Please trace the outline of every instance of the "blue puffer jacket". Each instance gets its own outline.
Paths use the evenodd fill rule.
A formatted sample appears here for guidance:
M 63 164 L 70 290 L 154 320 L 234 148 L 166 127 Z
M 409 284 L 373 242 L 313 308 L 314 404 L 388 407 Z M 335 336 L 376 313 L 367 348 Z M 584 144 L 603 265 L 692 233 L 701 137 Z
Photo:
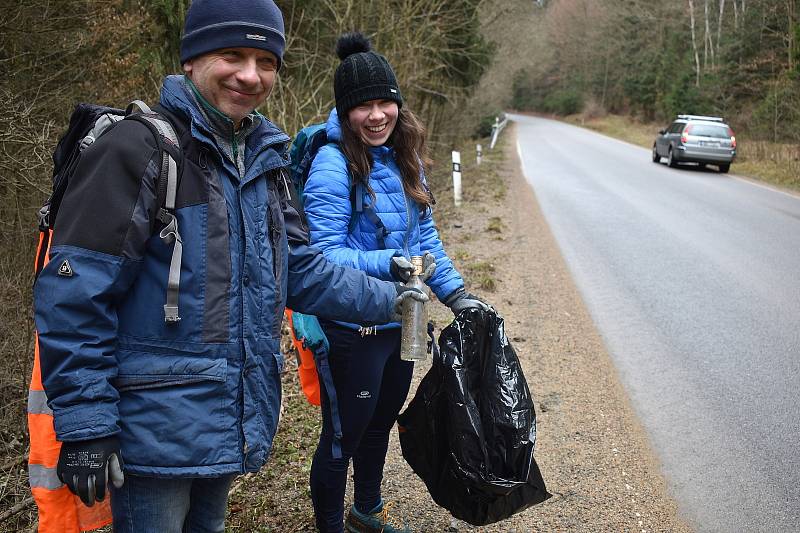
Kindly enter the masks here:
M 245 174 L 241 179 L 235 166 L 222 153 L 182 76 L 166 78 L 160 103 L 180 134 L 183 157 L 176 213 L 183 242 L 179 305 L 182 321 L 173 325 L 165 325 L 163 309 L 171 249 L 159 239 L 154 190 L 160 156 L 152 134 L 141 122 L 122 120 L 84 152 L 62 203 L 55 226 L 49 262 L 35 282 L 35 317 L 39 338 L 43 381 L 60 441 L 80 441 L 119 433 L 126 470 L 142 476 L 204 477 L 258 470 L 269 456 L 278 419 L 283 361 L 279 346 L 281 317 L 287 302 L 293 309 L 333 319 L 383 323 L 389 320 L 396 294 L 394 286 L 326 261 L 319 250 L 296 238 L 298 228 L 288 228 L 292 238 L 290 251 L 286 227 L 300 220 L 288 199 L 284 175 L 288 137 L 263 117 L 257 116 L 258 126 L 246 139 Z M 66 260 L 72 269 L 68 277 L 58 272 Z
M 350 224 L 353 208 L 350 193 L 351 184 L 345 157 L 336 143 L 341 140 L 341 129 L 336 109 L 333 109 L 325 126 L 329 144 L 321 148 L 314 159 L 304 191 L 305 199 L 304 203 L 312 244 L 321 248 L 327 258 L 341 265 L 357 268 L 378 279 L 391 280 L 390 261 L 393 256 L 401 255 L 407 258 L 427 252 L 434 253 L 437 266 L 435 274 L 426 282 L 441 301 L 465 284 L 444 250 L 429 208 L 423 214 L 416 203 L 405 194 L 400 175 L 391 147 L 383 146 L 371 148 L 373 167 L 368 181 L 376 196 L 374 209 L 389 233 L 385 238 L 385 249 L 379 249 L 375 225 L 365 214 L 358 215 L 356 224 Z M 364 206 L 372 202 L 368 191 L 362 190 Z M 396 322 L 387 327 L 398 327 Z

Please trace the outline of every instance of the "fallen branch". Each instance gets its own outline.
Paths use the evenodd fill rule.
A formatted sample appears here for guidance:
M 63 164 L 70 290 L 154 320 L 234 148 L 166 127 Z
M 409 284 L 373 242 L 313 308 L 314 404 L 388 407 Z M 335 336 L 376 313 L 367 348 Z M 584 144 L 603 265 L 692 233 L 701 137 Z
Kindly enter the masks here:
M 0 465 L 0 470 L 4 471 L 26 462 L 28 458 L 26 455 L 22 455 L 4 463 L 1 467 Z
M 2 522 L 33 504 L 34 500 L 32 496 L 30 496 L 14 505 L 9 509 L 0 514 L 0 522 Z

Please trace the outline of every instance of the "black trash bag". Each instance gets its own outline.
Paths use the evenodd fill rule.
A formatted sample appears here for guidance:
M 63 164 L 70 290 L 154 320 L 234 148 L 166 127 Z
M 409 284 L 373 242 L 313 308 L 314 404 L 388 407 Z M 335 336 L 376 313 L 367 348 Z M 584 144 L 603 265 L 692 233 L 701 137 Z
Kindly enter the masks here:
M 550 497 L 533 455 L 536 433 L 534 404 L 516 354 L 505 334 L 504 321 L 496 312 L 469 309 L 462 312 L 440 335 L 438 354 L 434 353 L 432 367 L 423 379 L 407 409 L 398 417 L 399 435 L 404 458 L 425 483 L 434 501 L 449 511 L 454 517 L 475 525 L 491 524 L 544 501 Z

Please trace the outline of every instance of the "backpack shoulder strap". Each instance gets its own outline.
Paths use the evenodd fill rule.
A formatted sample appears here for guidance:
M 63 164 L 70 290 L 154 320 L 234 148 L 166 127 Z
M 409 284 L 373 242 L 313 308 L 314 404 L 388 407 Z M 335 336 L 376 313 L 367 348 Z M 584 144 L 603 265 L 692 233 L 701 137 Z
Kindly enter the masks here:
M 324 127 L 313 132 L 309 136 L 304 139 L 305 144 L 302 148 L 303 152 L 303 156 L 297 166 L 297 174 L 300 182 L 295 184 L 301 192 L 301 196 L 309 175 L 313 161 L 320 149 L 327 144 L 334 144 L 328 142 L 327 135 Z
M 299 192 L 301 203 L 304 199 L 304 187 L 309 175 L 312 163 L 318 152 L 323 146 L 330 145 L 334 146 L 341 150 L 339 144 L 335 142 L 329 142 L 325 128 L 316 125 L 304 128 L 298 136 L 298 140 L 302 145 L 297 148 L 303 152 L 303 156 L 297 164 L 296 173 L 298 183 L 295 184 Z M 376 228 L 376 238 L 379 249 L 386 249 L 385 238 L 390 234 L 376 212 L 372 204 L 365 205 L 363 200 L 365 185 L 360 181 L 355 181 L 350 177 L 351 185 L 350 190 L 351 216 L 348 226 L 348 232 L 352 232 L 356 225 L 359 215 L 363 213 L 373 224 Z
M 178 184 L 179 164 L 182 160 L 179 139 L 174 127 L 168 119 L 161 115 L 152 111 L 146 104 L 138 100 L 131 103 L 126 110 L 126 118 L 140 121 L 149 127 L 154 134 L 161 152 L 161 161 L 159 177 L 157 185 L 157 209 L 156 218 L 164 225 L 158 236 L 167 244 L 173 244 L 173 251 L 170 263 L 166 296 L 166 302 L 164 306 L 165 320 L 166 324 L 175 324 L 180 321 L 178 302 L 182 256 L 182 242 L 175 213 L 175 206 Z M 137 107 L 141 112 L 134 111 Z
M 385 226 L 375 210 L 374 203 L 364 204 L 365 186 L 363 182 L 359 181 L 350 187 L 351 209 L 351 217 L 348 229 L 348 232 L 352 232 L 357 222 L 357 217 L 362 213 L 376 227 L 375 234 L 378 249 L 382 250 L 386 249 L 385 239 L 390 233 Z

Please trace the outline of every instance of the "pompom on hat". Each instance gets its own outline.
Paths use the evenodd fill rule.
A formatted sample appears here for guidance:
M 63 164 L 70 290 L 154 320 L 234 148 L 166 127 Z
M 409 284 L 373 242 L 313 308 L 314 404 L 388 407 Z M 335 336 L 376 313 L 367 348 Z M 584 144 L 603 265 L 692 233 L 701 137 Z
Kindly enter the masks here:
M 337 112 L 341 120 L 345 117 L 349 110 L 363 102 L 379 99 L 391 100 L 397 103 L 398 107 L 402 107 L 403 101 L 394 71 L 385 57 L 372 50 L 370 41 L 362 34 L 358 32 L 352 32 L 341 35 L 336 44 L 336 54 L 342 60 L 334 75 L 334 90 Z
M 180 60 L 182 64 L 193 58 L 215 50 L 226 48 L 243 47 L 261 49 L 271 52 L 277 57 L 279 69 L 285 48 L 284 22 L 282 13 L 273 0 L 192 0 L 186 15 L 180 49 Z

